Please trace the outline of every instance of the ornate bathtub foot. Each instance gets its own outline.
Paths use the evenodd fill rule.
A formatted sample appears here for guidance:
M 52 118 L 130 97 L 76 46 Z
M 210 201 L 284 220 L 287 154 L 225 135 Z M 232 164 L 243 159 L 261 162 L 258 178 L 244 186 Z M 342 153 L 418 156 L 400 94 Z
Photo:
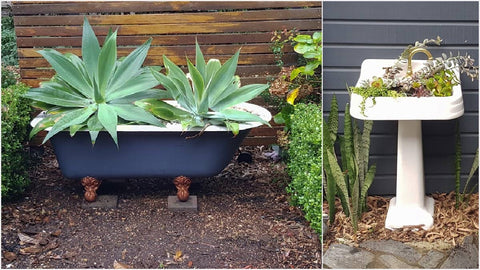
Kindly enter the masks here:
M 179 201 L 184 202 L 188 201 L 189 197 L 189 189 L 191 182 L 191 180 L 187 177 L 183 176 L 179 176 L 175 178 L 173 182 L 177 189 L 177 199 L 178 197 Z
M 81 182 L 85 189 L 85 193 L 84 196 L 85 200 L 89 202 L 93 202 L 96 200 L 97 196 L 96 192 L 99 187 L 101 183 L 101 181 L 95 178 L 89 176 L 82 178 Z

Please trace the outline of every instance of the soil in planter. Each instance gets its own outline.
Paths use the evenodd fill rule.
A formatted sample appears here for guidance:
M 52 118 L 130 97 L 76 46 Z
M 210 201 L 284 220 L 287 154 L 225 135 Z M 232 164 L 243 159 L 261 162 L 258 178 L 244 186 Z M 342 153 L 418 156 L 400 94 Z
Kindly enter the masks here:
M 167 196 L 177 194 L 171 179 L 126 179 L 119 181 L 104 182 L 97 193 L 102 194 L 115 194 L 120 198 L 116 209 L 100 209 L 82 208 L 83 190 L 79 180 L 64 179 L 58 168 L 58 164 L 50 147 L 44 147 L 44 152 L 40 156 L 41 162 L 31 170 L 32 186 L 23 199 L 13 202 L 2 202 L 2 268 L 240 268 L 321 268 L 321 245 L 318 237 L 308 225 L 299 209 L 290 206 L 284 188 L 288 180 L 282 163 L 274 163 L 263 156 L 264 149 L 260 147 L 244 149 L 253 153 L 253 163 L 232 161 L 222 173 L 215 177 L 194 180 L 189 192 L 198 197 L 199 212 L 172 212 L 167 209 Z

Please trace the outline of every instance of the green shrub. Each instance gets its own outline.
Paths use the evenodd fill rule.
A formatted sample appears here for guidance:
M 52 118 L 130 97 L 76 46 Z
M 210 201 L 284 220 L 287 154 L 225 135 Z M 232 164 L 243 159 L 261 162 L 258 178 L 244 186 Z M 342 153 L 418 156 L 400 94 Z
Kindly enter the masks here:
M 17 50 L 16 39 L 16 35 L 14 29 L 13 17 L 9 16 L 5 16 L 1 18 L 1 28 L 2 32 L 1 37 L 1 50 L 2 54 L 1 59 L 3 65 L 18 65 Z
M 20 75 L 10 68 L 13 68 L 11 67 L 7 67 L 3 65 L 2 64 L 1 71 L 1 88 L 6 88 L 12 85 L 15 85 L 20 76 L 18 76 Z
M 24 145 L 28 138 L 28 132 L 31 108 L 27 100 L 21 96 L 29 89 L 25 84 L 20 83 L 6 88 L 2 88 L 1 98 L 2 110 L 1 119 L 2 141 L 1 148 L 2 152 L 1 157 L 1 194 L 3 198 L 10 198 L 23 192 L 29 183 L 28 170 L 28 160 Z
M 312 228 L 316 230 L 319 235 L 321 235 L 322 223 L 322 154 L 321 146 L 322 142 L 322 115 L 321 106 L 314 104 L 303 104 L 301 103 L 296 105 L 292 117 L 290 139 L 288 151 L 288 172 L 292 180 L 286 190 L 292 195 L 292 203 L 301 207 L 305 214 L 305 218 L 309 221 Z

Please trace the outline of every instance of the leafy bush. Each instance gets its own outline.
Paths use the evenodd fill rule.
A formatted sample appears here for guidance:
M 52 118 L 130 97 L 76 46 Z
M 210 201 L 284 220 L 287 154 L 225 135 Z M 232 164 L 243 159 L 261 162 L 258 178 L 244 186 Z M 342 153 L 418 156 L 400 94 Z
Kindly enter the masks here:
M 295 110 L 292 116 L 290 139 L 288 154 L 288 172 L 292 179 L 292 181 L 286 189 L 292 196 L 292 203 L 301 206 L 305 214 L 305 218 L 310 222 L 312 228 L 316 230 L 321 236 L 322 222 L 322 152 L 321 148 L 322 138 L 322 115 L 321 106 L 314 104 L 300 104 L 296 105 Z
M 20 77 L 20 75 L 12 69 L 13 67 L 11 66 L 9 67 L 2 65 L 1 70 L 1 82 L 2 88 L 6 88 L 12 85 L 15 85 Z
M 30 119 L 30 115 L 31 109 L 27 100 L 21 96 L 29 89 L 25 84 L 20 83 L 6 88 L 2 88 L 1 100 L 2 108 L 1 121 L 2 139 L 2 143 L 1 147 L 2 151 L 1 160 L 2 165 L 1 170 L 1 193 L 2 197 L 10 198 L 23 192 L 25 188 L 29 183 L 27 171 L 28 161 L 24 145 L 28 138 L 28 127 Z
M 1 49 L 2 55 L 1 60 L 3 65 L 18 65 L 17 50 L 16 39 L 16 35 L 14 30 L 13 17 L 9 16 L 5 16 L 1 18 L 1 27 L 2 31 L 1 40 Z

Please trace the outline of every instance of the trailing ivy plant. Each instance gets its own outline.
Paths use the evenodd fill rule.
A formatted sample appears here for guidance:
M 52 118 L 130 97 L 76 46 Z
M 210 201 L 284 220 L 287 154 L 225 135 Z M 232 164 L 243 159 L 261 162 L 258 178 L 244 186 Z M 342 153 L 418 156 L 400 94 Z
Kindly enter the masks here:
M 211 59 L 206 62 L 197 42 L 196 45 L 196 66 L 187 57 L 188 74 L 185 73 L 167 57 L 163 56 L 166 74 L 161 73 L 155 70 L 151 70 L 153 75 L 173 99 L 177 101 L 180 108 L 175 107 L 159 99 L 147 99 L 134 102 L 137 106 L 141 107 L 160 118 L 180 122 L 185 129 L 192 127 L 201 127 L 205 128 L 210 125 L 224 125 L 236 135 L 239 131 L 239 123 L 250 122 L 258 122 L 268 125 L 270 124 L 258 116 L 246 111 L 235 109 L 234 106 L 252 99 L 268 88 L 268 84 L 253 84 L 241 86 L 239 76 L 235 75 L 240 49 L 222 65 L 218 59 Z
M 346 215 L 351 218 L 352 224 L 355 231 L 358 229 L 358 221 L 362 214 L 367 210 L 366 205 L 367 193 L 373 181 L 376 170 L 376 165 L 368 166 L 369 160 L 370 134 L 373 125 L 373 121 L 369 120 L 363 122 L 363 132 L 361 132 L 355 121 L 351 117 L 349 113 L 349 105 L 347 104 L 345 109 L 344 126 L 344 136 L 338 135 L 338 105 L 335 95 L 331 103 L 331 109 L 327 124 L 323 126 L 323 166 L 326 178 L 327 187 L 326 192 L 327 201 L 329 206 L 329 213 L 330 223 L 333 223 L 335 218 L 335 195 L 339 196 L 341 201 L 343 210 Z M 335 151 L 335 145 L 338 140 L 340 145 L 341 159 L 338 161 Z
M 142 67 L 151 43 L 151 38 L 124 58 L 117 59 L 117 31 L 110 30 L 104 41 L 103 47 L 100 47 L 98 40 L 86 17 L 83 25 L 82 48 L 82 58 L 70 53 L 63 54 L 53 49 L 45 49 L 38 51 L 51 65 L 57 73 L 50 81 L 42 82 L 39 88 L 32 88 L 24 96 L 34 101 L 31 105 L 47 111 L 47 116 L 34 127 L 29 137 L 32 137 L 41 130 L 51 127 L 43 143 L 59 132 L 68 129 L 72 137 L 78 130 L 86 129 L 90 132 L 91 140 L 94 144 L 100 130 L 106 130 L 118 146 L 117 133 L 117 125 L 121 123 L 146 123 L 159 126 L 163 125 L 161 121 L 148 112 L 134 105 L 134 101 L 147 98 L 169 98 L 168 92 L 153 89 L 158 83 L 149 68 Z

